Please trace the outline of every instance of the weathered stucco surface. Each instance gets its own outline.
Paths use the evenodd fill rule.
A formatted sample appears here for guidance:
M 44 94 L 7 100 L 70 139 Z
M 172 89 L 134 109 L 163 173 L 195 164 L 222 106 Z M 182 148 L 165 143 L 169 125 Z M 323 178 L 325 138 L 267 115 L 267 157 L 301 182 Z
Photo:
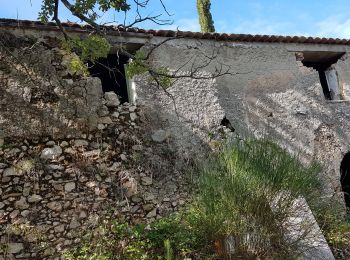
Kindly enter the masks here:
M 163 129 L 167 132 L 169 138 L 173 140 L 177 153 L 183 158 L 191 158 L 194 154 L 198 155 L 203 154 L 208 150 L 208 142 L 210 138 L 210 133 L 215 131 L 220 124 L 220 122 L 224 116 L 224 112 L 219 103 L 216 89 L 212 87 L 215 83 L 215 80 L 204 80 L 188 79 L 180 81 L 167 91 L 174 97 L 172 98 L 163 91 L 154 86 L 150 85 L 141 77 L 135 81 L 138 86 L 144 85 L 143 88 L 137 88 L 137 92 L 141 97 L 140 103 L 142 103 L 144 109 L 150 120 L 150 125 L 154 125 L 154 130 Z
M 156 92 L 147 85 L 139 84 L 138 93 L 139 101 L 152 104 L 159 119 L 159 124 L 173 132 L 173 137 L 180 146 L 184 147 L 190 144 L 186 129 L 198 129 L 199 134 L 195 133 L 196 137 L 200 136 L 204 139 L 205 135 L 219 125 L 224 116 L 229 120 L 238 134 L 243 135 L 250 133 L 260 137 L 265 136 L 275 140 L 295 153 L 301 153 L 303 161 L 310 162 L 313 158 L 318 160 L 325 166 L 326 186 L 327 194 L 340 190 L 340 165 L 343 155 L 349 151 L 350 123 L 349 103 L 345 100 L 339 102 L 326 100 L 323 94 L 317 70 L 303 66 L 295 57 L 295 51 L 320 51 L 347 52 L 350 48 L 346 46 L 319 45 L 311 44 L 235 43 L 185 39 L 178 39 L 162 45 L 153 52 L 153 60 L 155 64 L 168 67 L 173 70 L 180 68 L 185 73 L 193 68 L 193 63 L 200 64 L 203 53 L 209 55 L 217 49 L 217 57 L 208 67 L 204 69 L 202 73 L 211 73 L 220 62 L 230 66 L 231 75 L 227 75 L 211 80 L 197 80 L 179 79 L 168 91 L 174 96 L 179 116 L 177 117 L 170 98 L 160 90 Z M 345 98 L 349 98 L 350 74 L 350 60 L 345 54 L 335 66 L 340 80 L 343 84 Z M 192 61 L 183 66 L 190 58 Z M 154 43 L 161 41 L 155 38 Z

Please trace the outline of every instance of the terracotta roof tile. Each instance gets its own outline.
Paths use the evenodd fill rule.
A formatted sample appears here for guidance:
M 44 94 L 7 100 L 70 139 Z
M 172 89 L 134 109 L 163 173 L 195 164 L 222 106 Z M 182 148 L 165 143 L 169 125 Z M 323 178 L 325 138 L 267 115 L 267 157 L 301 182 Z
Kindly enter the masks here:
M 160 37 L 178 37 L 202 39 L 211 39 L 219 41 L 229 41 L 252 42 L 266 42 L 289 43 L 302 43 L 325 44 L 335 44 L 350 45 L 350 39 L 341 39 L 312 37 L 296 36 L 263 35 L 239 34 L 215 33 L 207 33 L 183 31 L 161 30 L 148 30 L 136 28 L 126 28 L 122 26 L 103 26 L 103 28 L 107 34 L 112 32 L 127 33 L 134 33 L 147 34 Z M 38 21 L 21 20 L 9 19 L 0 19 L 0 27 L 17 27 L 40 30 L 60 30 L 54 22 L 45 23 Z M 89 32 L 93 29 L 91 25 L 84 24 L 80 24 L 68 22 L 63 22 L 62 25 L 67 31 L 85 32 Z

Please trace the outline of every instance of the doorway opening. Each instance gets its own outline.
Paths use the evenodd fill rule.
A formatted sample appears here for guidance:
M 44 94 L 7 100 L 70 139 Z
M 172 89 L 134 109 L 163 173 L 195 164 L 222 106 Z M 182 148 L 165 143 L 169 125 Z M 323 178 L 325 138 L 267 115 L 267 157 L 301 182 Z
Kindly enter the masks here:
M 342 52 L 316 52 L 308 51 L 306 52 L 298 53 L 296 57 L 300 59 L 304 66 L 309 67 L 314 69 L 318 72 L 320 81 L 325 99 L 330 100 L 340 100 L 341 97 L 338 74 L 335 68 L 334 64 L 336 64 L 339 59 L 346 53 Z
M 127 56 L 118 54 L 109 54 L 106 58 L 102 58 L 97 60 L 94 64 L 90 63 L 89 66 L 89 71 L 91 76 L 100 78 L 102 85 L 103 92 L 107 92 L 112 91 L 116 93 L 119 97 L 122 104 L 129 101 L 128 92 L 127 81 L 125 71 L 125 65 L 128 63 L 129 59 Z
M 344 195 L 344 199 L 345 201 L 346 207 L 350 209 L 350 152 L 348 152 L 344 157 L 341 163 L 340 169 L 341 177 L 340 176 L 342 191 Z

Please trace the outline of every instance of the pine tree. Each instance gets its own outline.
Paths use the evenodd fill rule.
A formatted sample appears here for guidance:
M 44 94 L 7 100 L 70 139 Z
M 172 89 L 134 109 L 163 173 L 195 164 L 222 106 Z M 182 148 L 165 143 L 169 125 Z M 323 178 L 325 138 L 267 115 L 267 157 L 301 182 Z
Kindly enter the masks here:
M 214 24 L 210 10 L 211 5 L 210 0 L 197 0 L 197 10 L 199 18 L 199 21 L 202 33 L 203 32 L 215 32 L 215 29 Z

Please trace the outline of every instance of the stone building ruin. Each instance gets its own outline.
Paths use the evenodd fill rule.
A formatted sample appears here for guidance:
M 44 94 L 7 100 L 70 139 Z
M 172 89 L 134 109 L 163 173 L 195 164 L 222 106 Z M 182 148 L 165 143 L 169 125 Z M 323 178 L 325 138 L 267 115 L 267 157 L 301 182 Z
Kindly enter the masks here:
M 190 68 L 183 66 L 183 62 L 203 52 L 209 53 L 214 49 L 218 50 L 217 60 L 228 65 L 232 74 L 209 80 L 181 79 L 169 91 L 175 98 L 179 115 L 175 115 L 173 106 L 167 97 L 160 91 L 149 87 L 141 81 L 128 82 L 130 95 L 135 95 L 135 91 L 130 93 L 130 86 L 136 84 L 137 101 L 148 106 L 152 114 L 176 141 L 178 148 L 186 153 L 207 139 L 205 131 L 215 128 L 225 118 L 239 134 L 250 132 L 258 136 L 268 136 L 276 140 L 293 152 L 301 152 L 305 161 L 319 160 L 325 164 L 325 175 L 328 180 L 326 188 L 330 193 L 341 189 L 340 178 L 340 165 L 343 158 L 349 150 L 349 124 L 350 77 L 349 40 L 303 37 L 255 35 L 218 34 L 147 30 L 130 28 L 126 32 L 121 28 L 106 27 L 107 37 L 113 47 L 123 42 L 131 52 L 141 48 L 147 44 L 156 44 L 168 37 L 178 37 L 159 47 L 153 52 L 152 61 L 156 64 L 175 70 L 181 67 L 184 72 Z M 98 123 L 99 99 L 103 93 L 96 78 L 90 77 L 74 85 L 86 86 L 85 91 L 86 104 L 70 104 L 69 98 L 71 94 L 80 96 L 82 89 L 76 86 L 64 99 L 61 95 L 56 108 L 50 107 L 47 112 L 55 116 L 35 118 L 35 109 L 28 105 L 28 95 L 34 97 L 32 91 L 25 88 L 20 91 L 14 88 L 10 94 L 20 96 L 22 101 L 8 114 L 11 99 L 2 98 L 0 127 L 3 137 L 27 135 L 59 135 L 72 134 L 96 127 Z M 18 36 L 46 39 L 59 37 L 59 31 L 54 23 L 45 24 L 38 22 L 3 19 L 0 22 L 2 32 L 10 32 Z M 82 37 L 90 31 L 89 27 L 66 22 L 65 28 L 71 35 Z M 112 86 L 107 86 L 108 79 L 97 66 L 91 68 L 92 76 L 101 76 L 103 90 L 117 90 Z M 124 103 L 129 98 L 125 86 L 118 91 Z M 114 62 L 116 53 L 112 47 L 112 52 L 104 62 Z M 210 73 L 215 66 L 210 64 L 202 73 Z M 72 85 L 71 79 L 63 79 L 64 85 L 68 87 Z M 122 57 L 120 69 L 129 61 L 126 57 Z M 29 113 L 33 113 L 30 120 L 26 119 L 25 110 Z M 56 50 L 48 51 L 45 62 Z M 118 83 L 126 80 L 119 76 Z M 50 66 L 55 66 L 53 57 Z M 64 120 L 51 121 L 59 117 Z M 57 126 L 57 121 L 64 125 Z
M 0 59 L 0 147 L 5 140 L 46 136 L 59 139 L 65 136 L 78 137 L 105 125 L 106 108 L 103 102 L 103 92 L 114 91 L 121 97 L 121 101 L 140 104 L 148 116 L 149 122 L 162 140 L 171 139 L 178 155 L 186 159 L 206 150 L 210 142 L 209 132 L 215 132 L 223 124 L 236 134 L 243 136 L 251 134 L 260 137 L 266 136 L 276 141 L 293 153 L 300 153 L 305 163 L 315 160 L 322 162 L 325 196 L 337 194 L 343 197 L 342 191 L 349 192 L 350 180 L 347 174 L 350 170 L 349 154 L 350 150 L 350 40 L 303 37 L 183 32 L 105 27 L 107 38 L 112 45 L 111 54 L 102 63 L 112 63 L 122 71 L 129 60 L 124 56 L 120 65 L 116 63 L 117 47 L 122 43 L 131 51 L 147 48 L 168 38 L 175 38 L 153 50 L 151 57 L 152 63 L 185 73 L 195 64 L 200 64 L 201 60 L 193 58 L 216 51 L 216 59 L 199 73 L 210 76 L 220 63 L 230 67 L 230 74 L 215 78 L 181 78 L 167 91 L 175 98 L 176 112 L 172 99 L 161 90 L 151 85 L 140 76 L 129 80 L 122 75 L 110 75 L 99 66 L 91 67 L 91 77 L 74 79 L 62 67 L 66 58 L 57 45 L 57 38 L 62 36 L 54 23 L 0 19 L 0 36 L 11 44 L 11 51 L 15 52 L 23 42 L 11 42 L 12 36 L 19 37 L 36 51 L 32 54 L 26 53 L 21 61 Z M 64 30 L 77 37 L 84 37 L 92 30 L 87 26 L 63 22 Z M 21 63 L 36 64 L 37 68 L 28 74 L 39 80 L 41 84 L 32 84 Z M 118 86 L 109 85 L 109 77 L 117 77 Z M 7 67 L 9 62 L 17 65 L 17 73 Z M 349 196 L 345 195 L 346 206 L 350 207 Z M 37 45 L 38 40 L 43 44 Z M 10 33 L 11 37 L 5 38 Z

